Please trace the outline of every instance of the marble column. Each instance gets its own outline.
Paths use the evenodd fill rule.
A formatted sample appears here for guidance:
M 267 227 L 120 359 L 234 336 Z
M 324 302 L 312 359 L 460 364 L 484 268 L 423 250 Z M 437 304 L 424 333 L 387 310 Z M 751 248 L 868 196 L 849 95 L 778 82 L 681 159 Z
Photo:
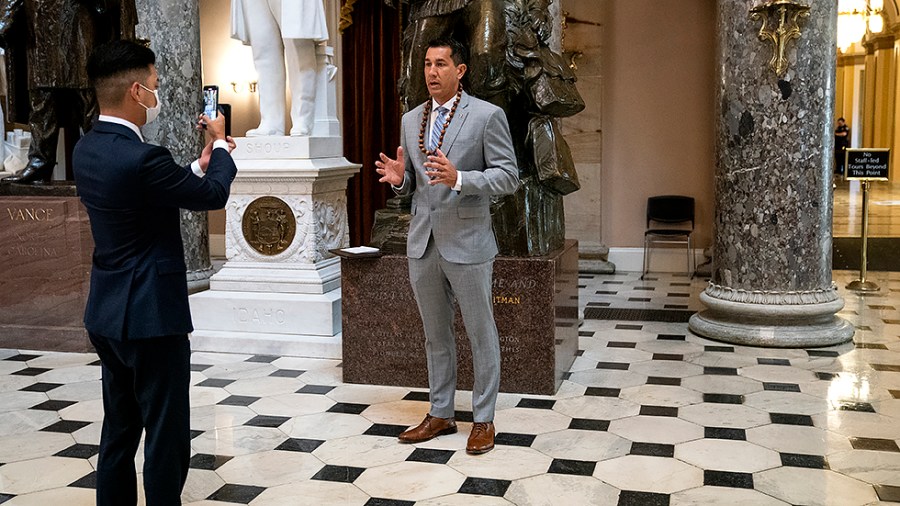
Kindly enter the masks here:
M 845 305 L 832 281 L 831 261 L 832 211 L 831 185 L 832 117 L 834 109 L 836 2 L 810 1 L 809 17 L 798 19 L 802 35 L 788 43 L 785 54 L 788 67 L 780 76 L 769 64 L 774 44 L 756 38 L 763 21 L 751 19 L 750 10 L 767 2 L 759 0 L 718 0 L 718 66 L 716 170 L 716 209 L 713 278 L 701 298 L 708 309 L 691 317 L 690 330 L 706 337 L 741 344 L 780 347 L 828 346 L 851 339 L 855 329 L 846 321 L 834 315 Z M 769 29 L 779 28 L 778 8 L 769 15 Z
M 147 142 L 162 145 L 169 149 L 177 161 L 186 164 L 198 157 L 203 145 L 203 137 L 194 130 L 197 114 L 201 111 L 202 96 L 201 66 L 198 0 L 135 0 L 140 22 L 135 30 L 138 38 L 150 39 L 150 46 L 158 56 L 156 65 L 161 81 L 159 93 L 162 104 L 161 114 L 156 121 L 144 127 L 142 131 Z M 188 283 L 191 293 L 208 287 L 212 269 L 210 262 L 208 220 L 206 213 L 181 210 L 182 236 L 188 273 Z

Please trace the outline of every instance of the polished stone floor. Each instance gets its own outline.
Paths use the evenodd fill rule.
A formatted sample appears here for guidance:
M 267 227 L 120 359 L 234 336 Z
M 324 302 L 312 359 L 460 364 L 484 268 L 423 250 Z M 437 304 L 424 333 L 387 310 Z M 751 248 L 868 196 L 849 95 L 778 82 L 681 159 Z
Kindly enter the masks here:
M 869 207 L 869 228 L 868 232 L 870 237 L 900 237 L 900 183 L 882 182 L 872 182 L 870 186 Z M 834 193 L 833 222 L 833 232 L 835 237 L 860 237 L 862 230 L 862 193 L 860 181 L 838 181 Z
M 586 319 L 580 329 L 580 353 L 557 396 L 545 397 L 500 394 L 497 416 L 498 447 L 487 455 L 472 457 L 463 452 L 470 423 L 460 423 L 461 433 L 417 445 L 398 445 L 395 435 L 425 415 L 427 392 L 402 388 L 342 384 L 339 361 L 227 354 L 194 353 L 192 399 L 193 459 L 183 500 L 188 504 L 209 506 L 233 503 L 257 505 L 633 505 L 835 505 L 900 504 L 900 273 L 870 276 L 885 287 L 881 295 L 862 297 L 847 294 L 844 316 L 858 327 L 855 342 L 832 348 L 780 350 L 732 346 L 691 335 L 685 323 L 654 322 L 669 313 L 701 308 L 697 296 L 706 282 L 663 274 L 641 282 L 638 274 L 581 275 L 581 307 L 646 309 L 646 320 L 617 321 Z M 10 505 L 93 505 L 93 477 L 102 411 L 96 356 L 0 349 L 0 504 Z M 458 419 L 471 419 L 468 392 L 457 399 Z M 838 271 L 836 281 L 843 287 L 853 274 Z

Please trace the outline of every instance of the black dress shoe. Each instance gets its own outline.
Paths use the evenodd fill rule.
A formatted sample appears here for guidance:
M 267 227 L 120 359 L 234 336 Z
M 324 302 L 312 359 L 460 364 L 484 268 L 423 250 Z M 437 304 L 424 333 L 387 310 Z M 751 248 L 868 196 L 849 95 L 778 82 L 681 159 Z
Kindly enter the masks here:
M 14 175 L 3 178 L 2 182 L 7 183 L 30 184 L 46 184 L 50 182 L 54 165 L 39 159 L 30 159 L 26 167 Z

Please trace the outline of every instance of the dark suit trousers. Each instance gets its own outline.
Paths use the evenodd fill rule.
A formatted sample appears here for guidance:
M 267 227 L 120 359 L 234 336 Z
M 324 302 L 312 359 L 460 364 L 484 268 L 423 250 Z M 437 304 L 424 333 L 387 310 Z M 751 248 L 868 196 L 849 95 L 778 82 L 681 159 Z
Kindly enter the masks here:
M 190 345 L 186 335 L 119 341 L 88 333 L 101 361 L 104 415 L 97 472 L 97 506 L 135 505 L 137 501 L 137 489 L 134 459 L 142 434 L 145 429 L 143 480 L 148 506 L 178 505 L 187 474 L 190 455 L 189 396 L 190 372 Z

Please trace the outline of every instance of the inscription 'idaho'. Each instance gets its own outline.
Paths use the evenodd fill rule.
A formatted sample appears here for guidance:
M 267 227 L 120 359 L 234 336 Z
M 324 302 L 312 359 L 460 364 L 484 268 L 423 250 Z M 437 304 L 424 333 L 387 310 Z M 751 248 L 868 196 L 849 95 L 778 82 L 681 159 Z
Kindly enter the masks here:
M 6 213 L 10 221 L 39 221 L 37 222 L 50 221 L 53 217 L 53 208 L 20 208 L 6 207 Z

